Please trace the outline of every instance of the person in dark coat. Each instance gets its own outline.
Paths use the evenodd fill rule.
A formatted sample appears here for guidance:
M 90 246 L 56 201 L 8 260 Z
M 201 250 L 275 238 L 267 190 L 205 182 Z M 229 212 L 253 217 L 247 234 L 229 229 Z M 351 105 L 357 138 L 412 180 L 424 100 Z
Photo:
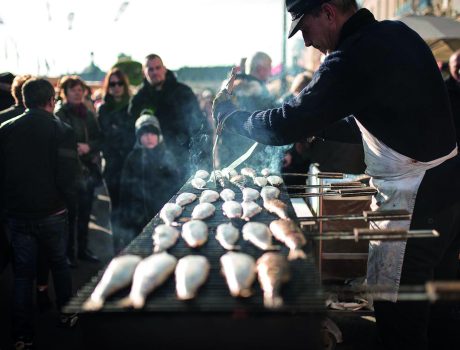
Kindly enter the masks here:
M 140 112 L 145 109 L 151 109 L 161 124 L 164 138 L 169 150 L 176 155 L 179 164 L 180 176 L 178 183 L 172 185 L 177 191 L 193 172 L 199 168 L 211 168 L 211 163 L 212 131 L 208 129 L 208 124 L 205 117 L 201 111 L 196 97 L 190 87 L 177 81 L 173 73 L 166 69 L 161 58 L 155 54 L 151 54 L 146 57 L 143 67 L 145 79 L 141 88 L 133 97 L 128 110 L 132 117 L 136 119 L 140 116 Z
M 88 248 L 88 236 L 90 216 L 94 197 L 95 188 L 102 184 L 102 177 L 100 169 L 100 156 L 102 137 L 96 117 L 83 103 L 84 95 L 84 82 L 77 76 L 67 76 L 62 79 L 60 83 L 60 93 L 64 103 L 56 109 L 55 114 L 63 121 L 71 126 L 76 134 L 77 142 L 77 150 L 82 167 L 82 178 L 79 186 L 77 203 L 69 204 L 69 226 L 70 224 L 68 247 L 68 256 L 72 265 L 76 265 L 75 256 L 75 236 L 77 235 L 78 247 L 78 259 L 94 262 L 99 262 L 98 257 Z M 75 224 L 76 226 L 76 235 L 75 234 Z
M 385 347 L 389 349 L 429 349 L 429 323 L 449 322 L 449 313 L 444 313 L 440 319 L 430 318 L 430 305 L 429 301 L 405 302 L 399 299 L 399 285 L 425 285 L 427 281 L 456 279 L 460 242 L 460 163 L 453 120 L 446 88 L 430 48 L 417 33 L 399 21 L 379 21 L 365 8 L 359 9 L 356 0 L 286 0 L 286 7 L 293 19 L 289 37 L 301 30 L 306 47 L 313 46 L 327 55 L 310 83 L 297 97 L 278 108 L 251 113 L 238 110 L 227 91 L 220 92 L 214 102 L 214 117 L 228 130 L 266 144 L 283 145 L 313 136 L 339 141 L 362 142 L 365 154 L 366 172 L 371 178 L 371 184 L 378 191 L 372 200 L 371 208 L 375 211 L 402 209 L 412 214 L 411 220 L 373 222 L 371 229 L 436 229 L 440 234 L 436 238 L 381 241 L 370 241 L 367 269 L 367 284 L 386 292 L 373 294 L 377 328 Z M 442 338 L 430 339 L 435 347 L 446 338 L 444 333 Z M 453 338 L 457 334 L 447 334 Z
M 449 60 L 449 70 L 450 74 L 449 78 L 445 80 L 446 85 L 449 95 L 455 126 L 457 134 L 457 144 L 460 145 L 460 49 L 453 54 L 451 56 Z
M 119 230 L 120 222 L 120 184 L 122 168 L 126 158 L 132 149 L 135 141 L 135 121 L 127 111 L 130 97 L 129 83 L 126 75 L 119 68 L 113 68 L 106 75 L 103 85 L 103 101 L 98 110 L 98 119 L 103 137 L 102 150 L 105 161 L 105 165 L 103 174 L 106 184 L 111 203 L 111 225 L 115 250 L 117 252 L 120 245 L 116 240 L 121 236 L 115 231 Z
M 27 112 L 0 125 L 0 202 L 4 209 L 8 231 L 11 237 L 13 257 L 14 286 L 13 303 L 13 336 L 15 349 L 33 349 L 34 327 L 33 286 L 36 275 L 38 251 L 44 256 L 51 269 L 58 306 L 60 310 L 69 300 L 72 294 L 72 284 L 70 271 L 66 259 L 66 240 L 68 228 L 67 219 L 67 203 L 75 200 L 79 165 L 76 149 L 75 135 L 72 129 L 53 115 L 55 103 L 53 86 L 47 80 L 34 78 L 27 81 L 23 87 L 24 100 Z M 76 315 L 62 315 L 61 321 L 70 326 L 76 321 Z
M 0 124 L 8 120 L 20 115 L 24 113 L 25 109 L 22 96 L 22 87 L 26 81 L 32 77 L 31 75 L 19 75 L 15 77 L 11 86 L 11 93 L 14 99 L 15 103 L 14 105 L 4 110 L 0 111 Z
M 126 245 L 140 233 L 145 225 L 154 217 L 177 191 L 170 184 L 176 182 L 179 176 L 177 169 L 178 165 L 176 160 L 162 136 L 159 120 L 147 109 L 136 122 L 136 142 L 134 148 L 128 156 L 124 165 L 121 178 L 120 201 L 123 233 L 122 237 L 117 237 L 118 247 L 117 252 Z
M 12 106 L 15 102 L 13 97 L 11 93 L 11 85 L 15 77 L 16 76 L 9 72 L 3 72 L 5 73 L 0 73 L 0 111 L 2 111 Z

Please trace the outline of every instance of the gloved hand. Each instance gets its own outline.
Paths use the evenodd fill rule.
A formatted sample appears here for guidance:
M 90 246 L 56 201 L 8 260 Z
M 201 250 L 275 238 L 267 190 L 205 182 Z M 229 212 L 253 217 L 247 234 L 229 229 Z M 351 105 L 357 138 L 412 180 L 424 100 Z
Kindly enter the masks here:
M 227 116 L 238 109 L 236 105 L 234 104 L 233 100 L 233 96 L 228 93 L 226 89 L 222 89 L 216 96 L 213 102 L 212 111 L 214 120 L 216 127 L 222 127 L 224 121 Z

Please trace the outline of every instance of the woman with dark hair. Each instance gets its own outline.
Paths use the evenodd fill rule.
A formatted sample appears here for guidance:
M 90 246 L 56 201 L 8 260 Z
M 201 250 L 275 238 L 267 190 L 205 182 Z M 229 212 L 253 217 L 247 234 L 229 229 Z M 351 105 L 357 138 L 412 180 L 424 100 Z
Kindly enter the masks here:
M 119 68 L 112 68 L 107 74 L 104 80 L 103 87 L 103 101 L 98 110 L 99 122 L 104 138 L 102 146 L 103 156 L 105 160 L 104 176 L 111 201 L 111 218 L 112 234 L 115 253 L 118 253 L 123 247 L 120 241 L 120 194 L 120 181 L 123 164 L 128 154 L 132 149 L 135 139 L 134 124 L 135 120 L 132 120 L 127 112 L 130 96 L 128 77 Z
M 77 150 L 82 168 L 82 178 L 79 185 L 78 194 L 78 203 L 69 206 L 69 226 L 68 256 L 71 263 L 75 264 L 75 221 L 77 226 L 78 256 L 79 259 L 94 262 L 100 261 L 88 248 L 88 227 L 92 206 L 95 188 L 102 184 L 102 177 L 100 171 L 100 156 L 102 136 L 95 115 L 84 105 L 84 99 L 85 83 L 79 76 L 68 76 L 61 79 L 60 84 L 60 96 L 63 102 L 57 109 L 55 113 L 61 120 L 72 126 L 76 135 L 77 143 Z

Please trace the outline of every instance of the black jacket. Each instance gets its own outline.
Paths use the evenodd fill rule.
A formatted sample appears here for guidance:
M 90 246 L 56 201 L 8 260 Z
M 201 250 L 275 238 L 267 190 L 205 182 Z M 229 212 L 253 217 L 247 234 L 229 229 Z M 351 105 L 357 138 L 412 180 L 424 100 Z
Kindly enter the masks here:
M 460 145 L 460 83 L 451 77 L 446 80 L 446 86 L 448 91 L 449 97 L 451 103 L 452 113 L 455 125 L 457 136 L 457 144 Z
M 7 216 L 26 218 L 42 218 L 65 208 L 67 201 L 74 201 L 76 194 L 76 183 L 79 172 L 79 164 L 76 149 L 75 135 L 72 129 L 53 115 L 41 109 L 31 109 L 22 115 L 6 122 L 0 128 L 0 199 L 3 203 Z
M 399 21 L 386 21 L 378 22 L 368 10 L 362 8 L 348 20 L 343 27 L 338 45 L 335 51 L 329 54 L 314 76 L 312 82 L 293 100 L 284 104 L 281 108 L 252 113 L 236 112 L 226 121 L 227 127 L 232 128 L 238 133 L 267 144 L 279 145 L 292 143 L 309 136 L 322 135 L 341 142 L 345 137 L 344 130 L 358 135 L 355 124 L 344 121 L 335 123 L 352 114 L 370 132 L 381 141 L 401 154 L 420 161 L 430 161 L 449 154 L 455 147 L 456 137 L 446 89 L 435 60 L 428 46 L 418 34 Z
M 196 160 L 191 159 L 202 166 L 203 159 L 210 160 L 210 151 L 212 142 L 211 131 L 204 116 L 199 107 L 198 101 L 192 90 L 187 86 L 177 81 L 173 73 L 168 71 L 165 82 L 161 90 L 157 90 L 153 87 L 145 80 L 141 88 L 132 99 L 128 110 L 134 119 L 138 118 L 143 109 L 149 109 L 153 110 L 155 116 L 159 119 L 165 142 L 169 150 L 177 156 L 182 166 L 188 166 L 189 158 L 192 154 Z M 198 166 L 192 163 L 192 169 Z M 192 171 L 188 169 L 189 174 Z
M 26 108 L 22 105 L 18 105 L 16 104 L 0 112 L 0 124 L 1 124 L 6 121 L 18 116 L 24 113 Z

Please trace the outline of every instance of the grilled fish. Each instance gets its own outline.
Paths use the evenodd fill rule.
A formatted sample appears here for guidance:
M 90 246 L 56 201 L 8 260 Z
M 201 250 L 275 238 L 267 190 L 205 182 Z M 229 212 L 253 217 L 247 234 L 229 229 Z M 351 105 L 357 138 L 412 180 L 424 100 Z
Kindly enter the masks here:
M 230 180 L 233 177 L 238 175 L 237 171 L 233 169 L 231 170 L 227 169 L 229 168 L 224 168 L 222 171 L 222 175 L 226 177 Z
M 172 226 L 164 225 L 160 225 L 155 228 L 154 233 L 152 236 L 154 247 L 153 253 L 155 253 L 163 251 L 175 245 L 179 236 L 179 231 Z
M 242 190 L 243 196 L 243 201 L 254 201 L 258 199 L 260 195 L 258 191 L 254 189 L 247 187 Z
M 192 214 L 192 218 L 195 219 L 202 220 L 207 218 L 211 216 L 215 213 L 215 207 L 213 204 L 209 203 L 200 203 L 193 209 Z
M 180 194 L 179 194 L 175 201 L 176 203 L 177 204 L 183 207 L 184 206 L 191 203 L 196 200 L 197 196 L 196 195 L 192 193 L 185 192 Z
M 280 193 L 280 191 L 278 188 L 271 186 L 266 186 L 262 188 L 260 194 L 263 200 L 265 201 L 271 199 L 278 198 Z
M 279 217 L 283 219 L 289 219 L 287 212 L 287 206 L 285 203 L 278 199 L 270 199 L 264 201 L 264 208 L 266 209 L 270 212 L 277 215 Z
M 273 186 L 279 186 L 283 184 L 284 183 L 283 179 L 279 176 L 273 175 L 267 177 L 267 181 Z
M 288 256 L 288 260 L 302 259 L 306 259 L 306 255 L 302 249 L 302 247 L 306 245 L 306 240 L 303 234 L 296 224 L 293 221 L 280 219 L 270 222 L 270 229 L 275 237 L 277 239 L 285 244 L 290 250 L 290 252 Z
M 264 177 L 255 177 L 254 180 L 254 184 L 260 187 L 262 187 L 266 186 L 268 182 L 266 178 Z
M 177 262 L 176 258 L 166 252 L 162 252 L 162 253 L 150 255 L 139 263 L 134 273 L 132 286 L 129 296 L 121 300 L 118 304 L 122 307 L 132 307 L 139 309 L 145 305 L 145 301 L 149 293 L 164 283 L 173 272 Z
M 142 259 L 141 257 L 134 255 L 123 255 L 114 258 L 107 267 L 101 279 L 88 299 L 82 306 L 83 310 L 90 311 L 96 311 L 101 309 L 107 297 L 117 291 L 130 285 L 137 265 Z
M 222 267 L 222 271 L 224 275 L 231 294 L 234 297 L 248 297 L 252 295 L 251 287 L 256 277 L 256 269 L 255 260 L 249 255 L 244 253 L 228 252 L 220 258 L 220 260 Z
M 207 180 L 209 178 L 210 174 L 205 170 L 199 170 L 195 173 L 194 178 L 200 178 L 204 180 Z
M 216 234 L 216 239 L 221 245 L 224 249 L 231 250 L 237 250 L 241 248 L 235 244 L 239 238 L 239 230 L 230 223 L 225 223 L 221 224 L 217 227 Z
M 268 308 L 280 308 L 283 304 L 283 300 L 280 294 L 280 290 L 282 285 L 290 280 L 289 265 L 286 259 L 283 255 L 278 253 L 269 252 L 263 254 L 257 261 L 257 265 L 258 279 L 262 289 L 264 292 L 264 305 Z
M 179 205 L 175 203 L 166 203 L 163 207 L 160 212 L 160 217 L 166 225 L 170 225 L 174 224 L 174 220 L 182 214 L 183 209 L 184 208 Z
M 261 170 L 261 172 L 262 176 L 267 177 L 269 176 L 271 172 L 269 168 L 265 168 Z
M 222 208 L 224 215 L 226 215 L 229 219 L 236 218 L 240 218 L 242 215 L 243 208 L 242 210 L 241 204 L 235 201 L 227 201 L 223 203 Z
M 191 220 L 183 225 L 182 230 L 182 237 L 190 247 L 195 248 L 203 245 L 207 241 L 208 237 L 208 228 L 205 222 L 198 220 Z
M 237 175 L 235 176 L 234 176 L 230 178 L 230 182 L 236 184 L 244 184 L 245 180 L 245 179 L 243 175 Z
M 195 178 L 191 180 L 191 184 L 194 188 L 199 189 L 203 189 L 206 185 L 206 181 L 200 178 Z
M 243 240 L 248 240 L 254 245 L 259 248 L 263 250 L 278 250 L 281 248 L 278 246 L 274 246 L 272 243 L 272 234 L 269 229 L 267 225 L 257 222 L 249 222 L 244 225 L 242 229 Z
M 225 201 L 230 201 L 234 200 L 235 196 L 235 192 L 230 189 L 225 189 L 220 192 L 220 197 Z
M 243 209 L 243 212 L 242 219 L 248 221 L 253 217 L 260 213 L 262 211 L 262 207 L 261 207 L 256 203 L 252 201 L 247 201 L 249 202 L 243 202 L 241 205 Z
M 255 178 L 257 175 L 255 170 L 251 168 L 247 167 L 241 169 L 241 175 L 250 177 L 251 178 Z
M 195 297 L 199 288 L 205 283 L 208 277 L 210 269 L 210 264 L 206 257 L 197 255 L 189 255 L 180 259 L 177 264 L 175 271 L 176 287 L 176 293 L 179 300 L 189 300 Z
M 219 198 L 219 193 L 213 190 L 204 190 L 201 195 L 200 198 L 200 203 L 211 203 L 217 201 Z

